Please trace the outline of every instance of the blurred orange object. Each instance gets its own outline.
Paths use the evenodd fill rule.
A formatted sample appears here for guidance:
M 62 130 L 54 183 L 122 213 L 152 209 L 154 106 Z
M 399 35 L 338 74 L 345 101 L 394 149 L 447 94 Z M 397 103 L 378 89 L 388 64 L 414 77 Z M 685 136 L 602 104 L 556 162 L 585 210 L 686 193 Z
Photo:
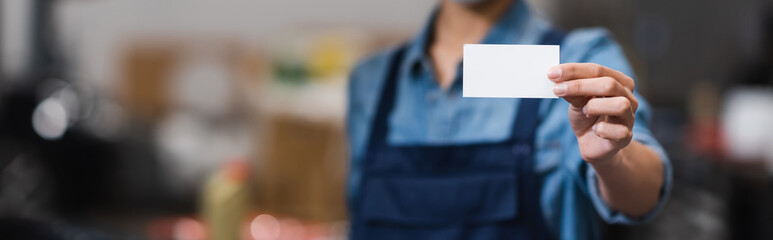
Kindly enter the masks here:
M 726 156 L 727 150 L 726 138 L 719 122 L 715 120 L 705 119 L 701 119 L 701 120 L 693 122 L 689 129 L 687 143 L 691 150 L 716 160 L 720 159 Z
M 345 219 L 345 198 L 346 157 L 344 131 L 340 125 L 326 121 L 312 121 L 295 116 L 278 114 L 268 117 L 263 137 L 263 154 L 256 168 L 257 193 L 257 208 L 264 211 L 297 217 L 301 219 L 324 222 L 340 221 Z
M 148 226 L 148 239 L 153 240 L 203 240 L 208 239 L 207 234 L 207 229 L 201 221 L 190 217 L 179 217 L 175 218 L 165 218 L 153 220 Z
M 169 88 L 170 80 L 175 69 L 179 63 L 181 49 L 179 44 L 144 41 L 140 41 L 128 45 L 124 51 L 120 61 L 121 75 L 121 83 L 118 90 L 123 104 L 132 116 L 142 121 L 155 121 L 162 117 L 170 109 Z
M 330 222 L 326 223 L 314 222 L 303 222 L 295 218 L 276 215 L 272 215 L 263 213 L 251 218 L 247 218 L 242 226 L 242 240 L 293 240 L 338 239 L 345 239 L 347 232 L 346 228 L 340 227 L 346 223 L 341 222 Z

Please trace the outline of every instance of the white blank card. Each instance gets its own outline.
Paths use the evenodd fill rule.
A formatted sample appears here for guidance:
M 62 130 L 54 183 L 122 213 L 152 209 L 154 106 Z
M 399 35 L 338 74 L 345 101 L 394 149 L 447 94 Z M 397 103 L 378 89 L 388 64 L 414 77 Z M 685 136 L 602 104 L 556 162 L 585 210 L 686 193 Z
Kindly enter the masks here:
M 463 97 L 510 98 L 558 98 L 553 92 L 554 83 L 547 78 L 547 72 L 549 68 L 560 63 L 560 49 L 558 45 L 517 45 L 495 44 L 465 44 L 463 51 Z

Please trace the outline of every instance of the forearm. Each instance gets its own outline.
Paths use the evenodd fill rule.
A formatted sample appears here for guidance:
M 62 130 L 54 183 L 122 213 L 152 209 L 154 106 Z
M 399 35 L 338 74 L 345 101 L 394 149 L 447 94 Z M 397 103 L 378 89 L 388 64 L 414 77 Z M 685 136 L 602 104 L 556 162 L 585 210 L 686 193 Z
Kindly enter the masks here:
M 627 215 L 635 217 L 643 216 L 654 208 L 658 202 L 660 190 L 663 183 L 663 165 L 659 156 L 649 147 L 639 142 L 632 140 L 629 144 L 618 152 L 613 158 L 608 161 L 599 161 L 591 164 L 597 172 L 597 177 L 601 196 L 610 207 Z

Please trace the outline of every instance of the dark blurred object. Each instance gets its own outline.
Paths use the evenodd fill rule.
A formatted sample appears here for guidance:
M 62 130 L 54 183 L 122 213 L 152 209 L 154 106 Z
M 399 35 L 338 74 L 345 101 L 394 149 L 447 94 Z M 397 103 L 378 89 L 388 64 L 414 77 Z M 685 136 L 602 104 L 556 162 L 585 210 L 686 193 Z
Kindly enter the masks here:
M 33 125 L 33 113 L 36 108 L 36 103 L 43 102 L 36 97 L 37 88 L 31 87 L 4 96 L 0 102 L 0 113 L 3 117 L 0 121 L 0 140 L 4 142 L 14 142 L 9 148 L 13 151 L 4 157 L 4 167 L 8 165 L 10 160 L 22 158 L 14 161 L 30 161 L 34 159 L 38 167 L 34 170 L 40 172 L 29 177 L 37 176 L 43 179 L 51 179 L 45 183 L 54 186 L 53 198 L 50 202 L 54 204 L 53 208 L 63 212 L 78 212 L 95 204 L 105 199 L 110 181 L 105 181 L 114 177 L 113 171 L 116 158 L 114 144 L 95 137 L 87 132 L 77 128 L 64 130 L 62 134 L 50 139 L 38 132 Z M 8 172 L 15 170 L 11 168 L 1 174 L 25 174 L 21 173 Z M 66 124 L 68 119 L 58 119 Z M 35 179 L 28 179 L 34 182 L 39 180 Z
M 0 44 L 0 87 L 1 89 L 4 85 L 6 80 L 5 64 L 4 60 L 5 56 L 6 55 L 4 51 L 5 51 L 4 47 Z M 3 2 L 0 2 L 0 20 L 5 20 L 4 15 L 5 7 Z M 0 40 L 4 40 L 5 38 L 5 32 L 4 25 L 0 23 Z
M 732 187 L 731 179 L 732 173 L 726 167 L 718 164 L 725 162 L 718 159 L 711 159 L 722 157 L 713 155 L 708 152 L 704 153 L 688 150 L 692 144 L 694 127 L 690 124 L 693 120 L 682 111 L 673 110 L 656 110 L 653 115 L 653 132 L 656 138 L 660 139 L 672 162 L 673 168 L 673 188 L 665 208 L 652 222 L 646 224 L 634 226 L 618 225 L 606 225 L 604 239 L 619 239 L 642 240 L 650 239 L 669 240 L 692 239 L 720 240 L 725 239 L 749 239 L 730 237 L 735 236 L 729 219 L 733 207 L 731 191 Z M 710 144 L 701 146 L 711 149 L 715 145 Z
M 64 71 L 64 61 L 58 48 L 58 38 L 53 20 L 55 15 L 54 14 L 55 5 L 59 0 L 35 0 L 33 6 L 32 33 L 33 33 L 31 49 L 32 48 L 29 67 L 35 71 L 45 74 L 56 75 L 62 75 Z
M 57 44 L 56 30 L 53 23 L 53 10 L 58 1 L 50 0 L 36 0 L 31 3 L 30 24 L 31 41 L 29 62 L 13 84 L 8 83 L 0 91 L 0 142 L 9 143 L 0 160 L 2 171 L 0 175 L 6 188 L 2 197 L 13 198 L 30 198 L 26 201 L 0 200 L 15 205 L 5 205 L 0 215 L 26 215 L 34 213 L 49 215 L 69 215 L 99 206 L 107 198 L 116 158 L 115 145 L 77 127 L 79 118 L 85 109 L 77 109 L 72 106 L 83 106 L 81 93 L 70 83 L 65 61 Z M 29 184 L 25 189 L 18 186 L 13 182 L 20 177 L 24 177 L 23 181 Z M 32 210 L 29 203 L 47 203 Z M 14 186 L 17 190 L 8 190 L 9 186 Z
M 653 116 L 652 131 L 665 147 L 674 167 L 674 185 L 671 197 L 665 209 L 653 222 L 640 226 L 607 226 L 607 239 L 773 239 L 773 231 L 769 227 L 773 221 L 773 178 L 761 158 L 737 157 L 732 148 L 741 144 L 742 150 L 759 149 L 769 141 L 759 139 L 771 135 L 767 131 L 770 121 L 759 121 L 767 114 L 770 104 L 755 97 L 773 83 L 773 6 L 769 1 L 743 0 L 730 2 L 715 1 L 700 7 L 699 11 L 686 15 L 679 9 L 696 6 L 689 2 L 646 1 L 641 10 L 660 15 L 672 29 L 669 48 L 664 56 L 651 56 L 649 52 L 638 49 L 640 55 L 648 57 L 644 78 L 650 87 L 645 94 L 658 110 Z M 732 95 L 745 98 L 739 109 Z M 732 136 L 752 134 L 755 138 L 743 137 L 739 139 Z M 688 104 L 682 105 L 680 99 L 686 99 Z M 646 6 L 662 6 L 647 10 Z M 740 94 L 738 90 L 747 90 Z
M 18 218 L 0 218 L 0 235 L 3 239 L 10 240 L 35 240 L 39 239 L 52 240 L 92 240 L 113 239 L 102 233 L 74 227 L 63 223 L 54 223 L 38 220 Z
M 745 61 L 740 62 L 735 71 L 728 81 L 727 86 L 723 86 L 724 110 L 723 122 L 728 140 L 730 153 L 728 157 L 736 163 L 726 167 L 731 170 L 729 181 L 732 185 L 729 195 L 730 214 L 728 220 L 732 233 L 732 239 L 773 239 L 773 230 L 769 227 L 773 222 L 773 209 L 770 204 L 773 200 L 773 153 L 771 139 L 773 139 L 773 129 L 770 125 L 773 118 L 770 104 L 773 96 L 773 2 L 763 0 L 757 10 L 759 16 L 758 49 Z
M 759 37 L 759 49 L 751 56 L 749 60 L 743 62 L 738 66 L 735 75 L 739 78 L 730 80 L 729 84 L 737 84 L 753 86 L 773 86 L 773 2 L 767 2 L 758 10 L 762 13 L 761 26 Z

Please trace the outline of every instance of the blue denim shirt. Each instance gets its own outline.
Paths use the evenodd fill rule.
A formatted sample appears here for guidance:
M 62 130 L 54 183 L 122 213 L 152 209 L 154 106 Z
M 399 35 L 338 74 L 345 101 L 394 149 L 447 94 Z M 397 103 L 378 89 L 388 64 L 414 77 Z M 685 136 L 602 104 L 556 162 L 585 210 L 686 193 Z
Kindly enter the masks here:
M 539 113 L 541 121 L 536 134 L 535 170 L 541 178 L 541 209 L 548 227 L 563 239 L 596 239 L 600 237 L 598 217 L 609 223 L 635 224 L 645 222 L 653 218 L 664 205 L 672 184 L 672 167 L 663 149 L 653 137 L 649 129 L 651 111 L 648 103 L 639 95 L 635 93 L 640 102 L 633 131 L 633 139 L 647 145 L 656 151 L 663 161 L 663 185 L 658 205 L 644 217 L 633 218 L 610 208 L 600 196 L 594 169 L 581 159 L 577 141 L 568 119 L 568 103 L 562 99 L 545 99 Z M 435 80 L 433 66 L 426 49 L 434 26 L 434 14 L 416 37 L 407 43 L 407 51 L 401 63 L 395 105 L 389 119 L 388 142 L 395 145 L 431 145 L 505 141 L 510 131 L 520 99 L 462 98 L 461 65 L 457 69 L 456 79 L 449 89 L 441 89 Z M 360 164 L 363 158 L 376 108 L 391 54 L 396 48 L 390 48 L 367 58 L 359 63 L 350 78 L 347 122 L 351 162 L 348 193 L 350 197 L 358 195 L 357 189 L 361 175 Z M 561 46 L 561 62 L 594 62 L 622 72 L 629 76 L 634 76 L 622 50 L 606 30 L 599 28 L 588 28 L 569 32 Z M 526 3 L 516 0 L 483 39 L 483 43 L 510 44 L 536 44 L 550 27 L 549 23 L 531 14 Z

